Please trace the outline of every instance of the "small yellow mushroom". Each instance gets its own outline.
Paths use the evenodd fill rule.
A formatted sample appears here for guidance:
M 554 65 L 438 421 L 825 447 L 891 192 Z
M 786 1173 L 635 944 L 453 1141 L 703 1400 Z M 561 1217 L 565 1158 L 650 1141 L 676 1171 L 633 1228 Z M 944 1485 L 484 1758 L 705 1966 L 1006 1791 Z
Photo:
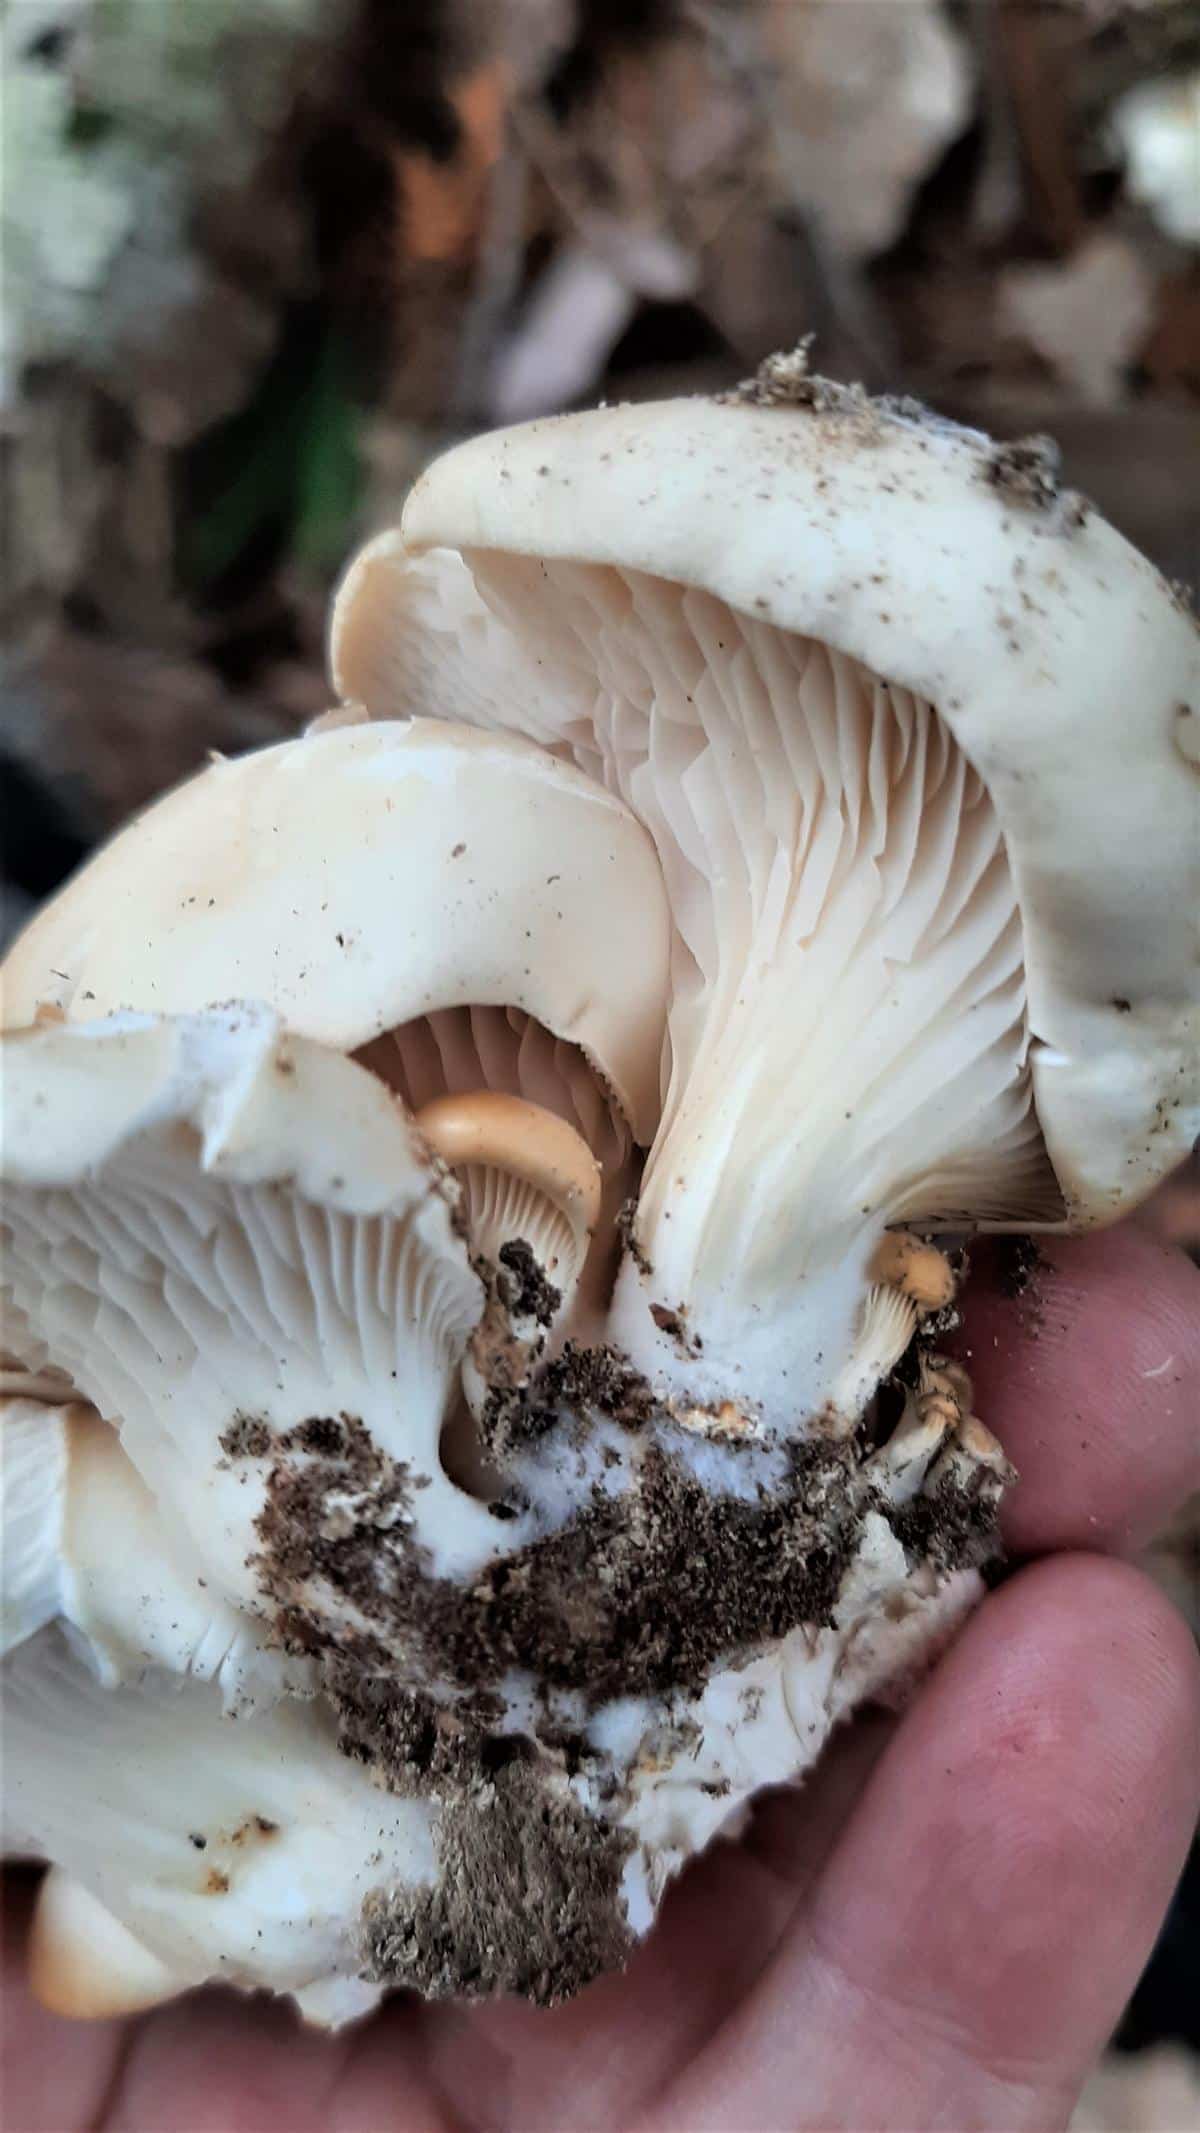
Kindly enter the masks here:
M 908 1231 L 888 1231 L 881 1239 L 871 1260 L 870 1277 L 874 1282 L 899 1289 L 923 1311 L 935 1311 L 952 1302 L 955 1291 L 955 1278 L 947 1256 L 936 1247 L 925 1243 Z
M 556 1213 L 570 1233 L 568 1279 L 578 1272 L 601 1207 L 601 1168 L 584 1138 L 560 1116 L 528 1100 L 485 1089 L 433 1100 L 416 1114 L 416 1124 L 434 1150 L 452 1168 L 465 1175 L 474 1243 L 494 1258 L 500 1245 L 522 1232 L 511 1223 L 514 1210 L 482 1192 L 480 1173 L 498 1173 L 530 1189 L 546 1206 L 542 1224 L 548 1244 Z M 496 1235 L 480 1234 L 481 1229 L 499 1229 Z M 535 1251 L 541 1239 L 528 1238 Z

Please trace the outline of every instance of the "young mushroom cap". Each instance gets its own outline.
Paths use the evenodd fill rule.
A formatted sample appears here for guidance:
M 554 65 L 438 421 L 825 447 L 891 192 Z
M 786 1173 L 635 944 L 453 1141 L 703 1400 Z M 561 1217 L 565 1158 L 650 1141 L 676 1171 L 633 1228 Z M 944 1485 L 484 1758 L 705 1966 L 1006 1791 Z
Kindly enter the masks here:
M 653 1279 L 625 1267 L 616 1323 L 638 1360 L 692 1387 L 785 1409 L 822 1404 L 846 1355 L 883 1228 L 1086 1227 L 1133 1207 L 1188 1149 L 1200 1123 L 1200 655 L 1194 623 L 1150 565 L 1058 483 L 1049 447 L 996 447 L 909 404 L 875 403 L 808 377 L 799 361 L 739 395 L 574 414 L 469 441 L 430 467 L 411 493 L 400 532 L 375 539 L 346 574 L 332 621 L 335 684 L 379 718 L 406 707 L 531 736 L 618 792 L 652 832 L 675 926 L 668 1093 L 643 1183 L 636 1234 Z M 646 1303 L 688 1313 L 705 1353 L 684 1370 L 646 1322 Z M 778 1367 L 787 1344 L 811 1358 L 781 1392 Z

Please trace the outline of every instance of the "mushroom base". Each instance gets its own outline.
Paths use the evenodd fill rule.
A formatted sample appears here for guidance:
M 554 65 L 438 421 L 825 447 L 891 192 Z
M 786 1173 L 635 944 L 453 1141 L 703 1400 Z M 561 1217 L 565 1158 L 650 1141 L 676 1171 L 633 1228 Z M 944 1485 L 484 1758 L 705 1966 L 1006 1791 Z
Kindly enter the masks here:
M 980 1571 L 997 1554 L 996 1511 L 1008 1469 L 972 1416 L 962 1374 L 926 1361 L 895 1434 L 882 1446 L 815 1435 L 801 1444 L 721 1443 L 686 1430 L 612 1350 L 569 1350 L 507 1424 L 513 1490 L 536 1505 L 539 1474 L 578 1499 L 570 1515 L 466 1583 L 433 1576 L 404 1505 L 415 1484 L 348 1418 L 315 1422 L 273 1445 L 256 1569 L 281 1638 L 318 1656 L 341 1747 L 386 1790 L 431 1806 L 437 1878 L 427 1889 L 381 1885 L 367 1896 L 360 1920 L 361 1977 L 439 1997 L 509 1993 L 553 2005 L 622 1962 L 651 1923 L 672 1874 L 737 1818 L 757 1790 L 804 1775 L 835 1725 L 866 1699 L 900 1697 L 983 1589 Z

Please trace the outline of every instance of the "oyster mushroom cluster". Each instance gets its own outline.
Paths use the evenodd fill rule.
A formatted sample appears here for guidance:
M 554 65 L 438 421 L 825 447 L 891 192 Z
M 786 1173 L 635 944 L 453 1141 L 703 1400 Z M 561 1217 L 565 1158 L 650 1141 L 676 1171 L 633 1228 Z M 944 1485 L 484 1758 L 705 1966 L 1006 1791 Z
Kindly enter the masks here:
M 907 403 L 873 403 L 781 358 L 738 394 L 572 415 L 473 440 L 435 464 L 344 578 L 331 625 L 338 708 L 301 739 L 207 769 L 117 836 L 28 928 L 4 967 L 4 1768 L 6 1849 L 47 1861 L 30 1959 L 44 2001 L 80 2015 L 138 2008 L 212 1977 L 291 1994 L 313 2022 L 350 2020 L 389 1988 L 558 2000 L 626 1957 L 675 1873 L 767 1784 L 799 1778 L 863 1698 L 898 1699 L 979 1595 L 1009 1465 L 938 1338 L 953 1310 L 959 1244 L 977 1230 L 1065 1230 L 1113 1220 L 1156 1185 L 1200 1126 L 1200 662 L 1194 625 L 1153 569 L 1060 484 L 1045 447 L 996 447 Z

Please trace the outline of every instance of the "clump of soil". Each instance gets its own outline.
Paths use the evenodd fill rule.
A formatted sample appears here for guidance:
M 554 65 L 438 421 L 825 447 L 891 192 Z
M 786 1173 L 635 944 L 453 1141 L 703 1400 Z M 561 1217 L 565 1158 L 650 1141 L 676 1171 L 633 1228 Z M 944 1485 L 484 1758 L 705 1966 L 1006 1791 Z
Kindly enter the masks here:
M 861 383 L 841 383 L 814 372 L 810 363 L 814 336 L 807 336 L 791 350 L 771 354 L 760 363 L 754 376 L 740 382 L 732 391 L 717 394 L 718 401 L 766 407 L 793 407 L 819 414 L 832 413 L 856 418 L 867 435 L 882 435 L 882 423 L 887 420 L 946 436 L 967 436 L 975 434 L 950 418 L 940 415 L 915 396 L 904 394 L 870 394 Z
M 1040 513 L 1054 513 L 1060 527 L 1075 531 L 1086 523 L 1091 508 L 1086 498 L 1062 485 L 1062 455 L 1056 441 L 1046 435 L 1036 435 L 1010 442 L 989 444 L 984 458 L 983 477 L 1008 500 L 1021 507 Z
M 800 1623 L 827 1624 L 856 1538 L 840 1455 L 814 1448 L 796 1452 L 789 1484 L 775 1497 L 750 1500 L 713 1496 L 675 1458 L 655 1446 L 646 1452 L 638 1487 L 614 1498 L 597 1489 L 584 1509 L 561 1531 L 490 1568 L 469 1595 L 428 1587 L 422 1597 L 423 1630 L 456 1678 L 489 1677 L 498 1666 L 528 1667 L 546 1684 L 579 1689 L 594 1703 L 617 1696 L 700 1689 L 719 1660 L 783 1635 Z
M 306 1606 L 296 1604 L 296 1595 L 310 1580 L 324 1585 L 370 1621 L 379 1620 L 389 1563 L 404 1546 L 412 1518 L 409 1468 L 380 1451 L 358 1417 L 312 1417 L 272 1440 L 273 1459 L 264 1506 L 255 1523 L 262 1551 L 254 1560 L 265 1594 L 281 1605 L 279 1627 L 287 1644 L 310 1652 L 324 1650 L 330 1642 Z
M 979 1472 L 969 1485 L 948 1481 L 888 1512 L 890 1523 L 910 1559 L 931 1562 L 939 1572 L 946 1573 L 966 1567 L 982 1567 L 995 1551 L 996 1517 L 996 1492 Z
M 648 1279 L 653 1273 L 653 1266 L 636 1234 L 637 1198 L 631 1197 L 622 1203 L 615 1220 L 615 1229 L 621 1251 L 629 1256 L 639 1273 Z
M 621 1966 L 632 1944 L 619 1888 L 632 1837 L 585 1812 L 566 1786 L 568 1759 L 552 1743 L 497 1729 L 504 1705 L 483 1692 L 447 1703 L 335 1656 L 325 1663 L 325 1686 L 337 1715 L 341 1750 L 368 1765 L 391 1792 L 435 1800 L 439 1810 L 434 1834 L 439 1877 L 433 1889 L 377 1889 L 366 1898 L 363 1911 L 364 1974 L 370 1981 L 410 1987 L 432 1998 L 514 1993 L 548 2006 L 570 1997 L 600 1973 Z
M 630 1431 L 647 1425 L 660 1410 L 646 1379 L 631 1367 L 615 1348 L 604 1346 L 587 1348 L 568 1340 L 559 1356 L 546 1365 L 533 1383 L 493 1383 L 485 1401 L 480 1424 L 481 1443 L 486 1456 L 501 1469 L 515 1456 L 539 1444 L 559 1425 L 564 1415 L 602 1414 Z
M 413 1891 L 374 1891 L 363 1904 L 366 1979 L 411 1988 L 432 1999 L 515 1994 L 542 2006 L 558 2005 L 603 1973 L 622 1967 L 633 1945 L 620 1892 L 622 1869 L 634 1842 L 631 1835 L 593 1820 L 566 1789 L 550 1791 L 530 1764 L 514 1758 L 470 1794 L 443 1806 L 437 1840 L 440 1873 L 435 1887 Z
M 485 1460 L 502 1468 L 522 1446 L 542 1435 L 545 1423 L 530 1404 L 529 1381 L 546 1347 L 546 1334 L 561 1306 L 562 1292 L 550 1281 L 531 1246 L 523 1239 L 507 1241 L 500 1249 L 496 1266 L 482 1259 L 475 1262 L 487 1299 L 483 1316 L 472 1338 L 473 1359 L 488 1390 L 480 1423 L 480 1448 Z
M 635 1484 L 614 1495 L 597 1486 L 565 1526 L 491 1563 L 470 1586 L 436 1576 L 413 1531 L 412 1479 L 404 1466 L 380 1452 L 356 1418 L 313 1418 L 280 1438 L 256 1528 L 261 1546 L 254 1563 L 285 1640 L 309 1652 L 344 1652 L 369 1666 L 386 1664 L 394 1680 L 449 1682 L 471 1691 L 494 1686 L 508 1669 L 526 1670 L 542 1687 L 580 1690 L 593 1705 L 620 1696 L 699 1690 L 717 1665 L 805 1625 L 828 1625 L 867 1508 L 873 1506 L 872 1484 L 855 1447 L 818 1439 L 789 1448 L 786 1478 L 770 1492 L 725 1496 L 701 1485 L 684 1458 L 658 1440 L 645 1447 Z M 650 1392 L 612 1350 L 569 1350 L 547 1371 L 538 1397 L 555 1404 L 593 1403 L 645 1430 L 652 1418 Z M 945 1564 L 979 1556 L 991 1542 L 993 1507 L 981 1500 L 955 1525 L 944 1515 L 938 1528 Z
M 1034 510 L 1048 511 L 1057 504 L 1062 492 L 1061 474 L 1062 466 L 1061 451 L 1054 439 L 1044 435 L 1035 435 L 1015 441 L 990 445 L 985 458 L 985 479 L 1014 502 Z
M 440 1796 L 467 1788 L 482 1775 L 534 1748 L 526 1736 L 493 1732 L 505 1709 L 500 1699 L 481 1691 L 453 1701 L 439 1701 L 426 1691 L 398 1683 L 390 1673 L 377 1673 L 345 1653 L 327 1655 L 322 1682 L 338 1720 L 338 1745 L 347 1756 L 374 1769 L 391 1792 L 414 1797 Z
M 646 1380 L 613 1345 L 586 1347 L 568 1340 L 560 1356 L 549 1364 L 530 1393 L 529 1406 L 536 1412 L 557 1417 L 562 1410 L 579 1414 L 598 1412 L 630 1430 L 640 1430 L 663 1412 Z
M 271 1449 L 274 1441 L 272 1431 L 262 1419 L 238 1414 L 217 1440 L 228 1458 L 236 1460 L 265 1456 Z
M 495 1280 L 496 1294 L 513 1318 L 532 1319 L 541 1327 L 550 1327 L 562 1303 L 562 1292 L 548 1278 L 529 1244 L 524 1240 L 513 1240 L 502 1245 L 498 1254 L 499 1265 Z
M 698 1694 L 714 1670 L 797 1629 L 829 1625 L 868 1510 L 883 1511 L 907 1549 L 945 1571 L 986 1560 L 995 1547 L 995 1490 L 947 1481 L 934 1496 L 896 1510 L 880 1499 L 864 1446 L 818 1438 L 788 1448 L 786 1470 L 770 1490 L 722 1495 L 697 1480 L 670 1415 L 616 1350 L 568 1347 L 523 1397 L 533 1431 L 558 1427 L 580 1437 L 599 1412 L 642 1436 L 636 1479 L 615 1495 L 597 1485 L 563 1527 L 491 1563 L 469 1584 L 437 1576 L 415 1530 L 414 1498 L 423 1481 L 380 1449 L 356 1416 L 312 1416 L 282 1433 L 240 1415 L 225 1434 L 227 1454 L 271 1460 L 254 1564 L 283 1642 L 318 1656 L 342 1751 L 391 1791 L 433 1802 L 438 1876 L 432 1888 L 377 1888 L 362 1913 L 363 1976 L 435 1997 L 513 1993 L 550 2006 L 625 1960 L 631 1944 L 621 1885 L 633 1838 L 606 1818 L 616 1779 L 579 1734 L 537 1722 L 536 1734 L 505 1727 L 504 1676 L 529 1676 L 540 1699 L 575 1690 L 590 1709 L 618 1697 Z M 590 1811 L 569 1787 L 574 1775 L 589 1780 Z
M 810 366 L 812 336 L 808 336 L 792 350 L 772 353 L 760 363 L 754 376 L 743 381 L 730 393 L 718 395 L 720 399 L 763 407 L 797 407 L 820 413 L 841 410 L 856 393 L 860 403 L 865 403 L 866 395 L 861 387 L 847 387 L 813 373 Z
M 703 1351 L 703 1342 L 701 1336 L 689 1330 L 686 1308 L 673 1308 L 653 1302 L 650 1306 L 650 1315 L 656 1326 L 672 1340 L 680 1354 L 685 1357 L 694 1357 Z

